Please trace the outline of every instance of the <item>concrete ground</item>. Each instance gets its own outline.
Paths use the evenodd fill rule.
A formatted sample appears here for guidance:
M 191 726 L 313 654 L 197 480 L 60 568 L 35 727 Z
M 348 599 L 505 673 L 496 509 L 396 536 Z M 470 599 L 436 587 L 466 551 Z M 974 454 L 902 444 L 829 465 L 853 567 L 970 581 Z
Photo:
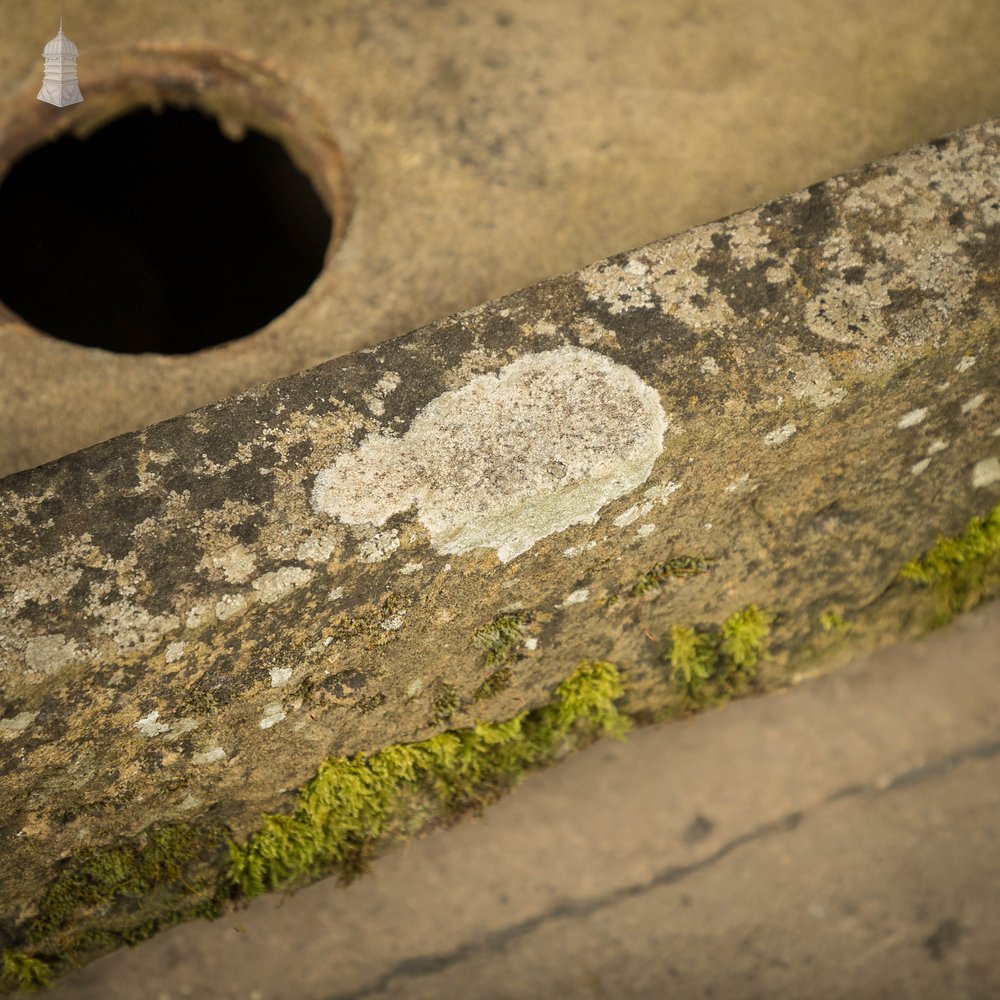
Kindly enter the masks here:
M 484 816 L 410 844 L 377 862 L 371 875 L 344 889 L 329 881 L 287 898 L 260 898 L 234 917 L 180 927 L 131 951 L 119 951 L 64 979 L 49 995 L 55 1000 L 177 1000 L 329 1000 L 455 998 L 746 998 L 996 998 L 1000 989 L 1000 601 L 917 643 L 907 643 L 771 698 L 742 701 L 698 718 L 636 731 L 623 743 L 604 742 L 531 779 Z

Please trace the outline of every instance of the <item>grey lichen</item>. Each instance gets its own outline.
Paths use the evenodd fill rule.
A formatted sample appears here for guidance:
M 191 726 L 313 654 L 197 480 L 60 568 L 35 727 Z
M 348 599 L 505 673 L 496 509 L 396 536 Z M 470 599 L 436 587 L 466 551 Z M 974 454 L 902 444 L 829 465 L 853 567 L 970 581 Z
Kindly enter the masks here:
M 657 392 L 629 368 L 591 350 L 566 346 L 518 358 L 495 374 L 480 375 L 432 400 L 415 418 L 403 438 L 384 433 L 369 435 L 356 451 L 347 452 L 318 474 L 312 493 L 314 508 L 349 525 L 383 525 L 392 515 L 416 505 L 418 517 L 439 553 L 460 554 L 479 548 L 493 548 L 501 562 L 509 562 L 548 535 L 593 519 L 604 505 L 646 481 L 661 450 L 668 423 Z

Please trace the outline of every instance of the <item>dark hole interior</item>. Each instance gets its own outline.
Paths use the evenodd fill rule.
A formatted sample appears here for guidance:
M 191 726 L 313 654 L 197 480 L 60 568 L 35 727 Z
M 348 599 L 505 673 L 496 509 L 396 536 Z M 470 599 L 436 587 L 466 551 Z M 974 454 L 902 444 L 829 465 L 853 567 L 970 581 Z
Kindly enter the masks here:
M 146 109 L 116 120 L 83 140 L 67 135 L 22 157 L 0 185 L 0 302 L 43 332 L 76 343 L 121 352 L 188 353 L 248 335 L 265 325 L 303 295 L 321 271 L 332 228 L 331 216 L 308 179 L 301 173 L 279 143 L 251 129 L 240 143 L 227 140 L 215 120 L 198 112 L 168 109 L 158 114 Z

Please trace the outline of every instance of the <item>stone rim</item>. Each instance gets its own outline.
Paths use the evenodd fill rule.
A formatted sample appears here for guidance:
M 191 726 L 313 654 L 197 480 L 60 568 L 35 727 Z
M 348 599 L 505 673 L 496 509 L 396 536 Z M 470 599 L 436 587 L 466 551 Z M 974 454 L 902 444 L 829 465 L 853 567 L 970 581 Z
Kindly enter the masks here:
M 14 163 L 35 150 L 68 134 L 84 140 L 101 128 L 136 111 L 151 109 L 158 114 L 166 108 L 201 111 L 215 120 L 226 137 L 234 141 L 250 128 L 279 143 L 297 168 L 307 177 L 332 218 L 332 230 L 321 270 L 310 287 L 288 310 L 317 295 L 316 290 L 326 275 L 351 223 L 354 201 L 345 158 L 319 106 L 272 67 L 232 51 L 218 48 L 140 44 L 125 50 L 88 52 L 96 68 L 83 79 L 84 101 L 50 113 L 52 109 L 27 96 L 28 85 L 13 99 L 0 105 L 0 185 Z M 0 320 L 26 336 L 49 338 L 76 350 L 104 350 L 63 340 L 31 324 L 0 301 Z M 157 356 L 167 363 L 212 351 L 245 349 L 274 323 L 276 319 L 242 337 L 187 354 Z

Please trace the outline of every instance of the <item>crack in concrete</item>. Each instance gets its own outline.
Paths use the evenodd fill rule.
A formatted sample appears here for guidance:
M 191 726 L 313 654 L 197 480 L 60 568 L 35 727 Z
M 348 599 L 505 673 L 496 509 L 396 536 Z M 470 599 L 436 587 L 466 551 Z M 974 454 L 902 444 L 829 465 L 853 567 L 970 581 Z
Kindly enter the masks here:
M 796 811 L 763 824 L 732 839 L 704 858 L 686 865 L 674 865 L 654 874 L 650 879 L 615 889 L 594 898 L 561 902 L 533 916 L 464 943 L 447 952 L 415 956 L 401 961 L 367 985 L 351 992 L 334 994 L 329 1000 L 359 1000 L 382 993 L 396 979 L 431 975 L 482 953 L 501 949 L 542 926 L 557 920 L 583 918 L 659 887 L 674 884 L 713 866 L 741 848 L 752 842 L 791 832 L 800 826 L 808 813 L 815 812 L 839 800 L 865 795 L 878 796 L 894 791 L 908 789 L 943 775 L 964 763 L 1000 757 L 1000 740 L 972 745 L 941 758 L 901 773 L 886 784 L 850 785 L 836 791 L 808 810 Z

